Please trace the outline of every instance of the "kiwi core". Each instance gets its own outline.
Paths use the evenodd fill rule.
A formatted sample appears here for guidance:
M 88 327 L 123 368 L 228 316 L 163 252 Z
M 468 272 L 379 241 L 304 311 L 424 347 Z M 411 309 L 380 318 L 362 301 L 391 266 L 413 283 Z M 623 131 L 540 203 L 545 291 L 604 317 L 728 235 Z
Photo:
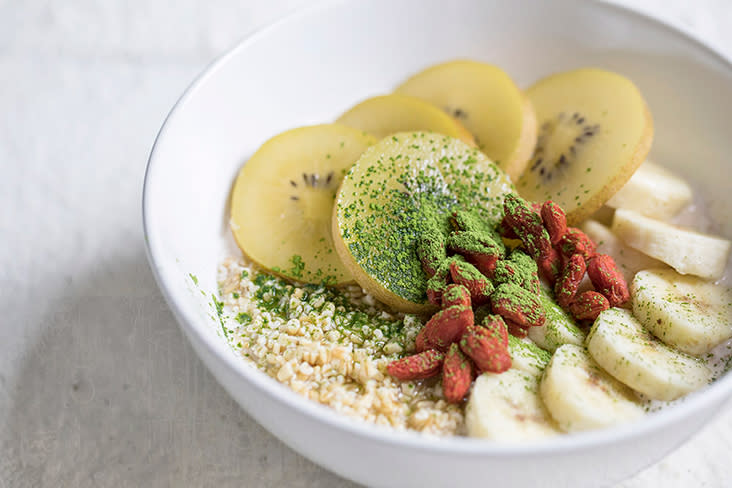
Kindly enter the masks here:
M 600 130 L 600 125 L 591 123 L 580 112 L 575 112 L 570 115 L 561 111 L 555 118 L 545 121 L 540 128 L 537 144 L 534 154 L 529 164 L 529 171 L 536 172 L 542 181 L 549 181 L 575 162 L 583 150 L 583 146 L 593 138 Z

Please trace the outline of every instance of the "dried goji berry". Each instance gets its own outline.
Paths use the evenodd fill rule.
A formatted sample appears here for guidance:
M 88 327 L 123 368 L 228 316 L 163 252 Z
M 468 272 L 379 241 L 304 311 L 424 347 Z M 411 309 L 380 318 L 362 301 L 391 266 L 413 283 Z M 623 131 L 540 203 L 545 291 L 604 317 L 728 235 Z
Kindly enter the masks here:
M 511 367 L 511 357 L 507 347 L 508 341 L 508 334 L 505 323 L 500 317 L 490 316 L 481 326 L 471 325 L 465 332 L 460 340 L 460 349 L 474 361 L 477 368 L 484 372 L 502 373 Z
M 558 276 L 562 269 L 562 260 L 561 256 L 557 250 L 553 248 L 551 248 L 544 257 L 540 257 L 536 262 L 537 262 L 538 269 L 542 277 L 553 287 Z
M 471 306 L 471 302 L 470 293 L 468 289 L 462 285 L 458 284 L 449 284 L 442 295 L 442 308 L 446 308 L 455 305 L 461 305 L 470 308 Z
M 461 351 L 457 343 L 452 343 L 443 361 L 442 372 L 442 382 L 443 392 L 446 400 L 451 403 L 458 403 L 462 401 L 469 390 L 472 380 L 473 373 L 472 363 Z
M 467 261 L 475 266 L 481 273 L 487 277 L 491 277 L 496 263 L 503 255 L 503 249 L 494 241 L 490 235 L 473 231 L 459 231 L 453 233 L 448 237 L 447 244 L 448 249 L 453 252 L 462 255 Z
M 507 239 L 518 239 L 518 236 L 507 222 L 505 216 L 501 221 L 497 227 L 497 232 L 503 237 Z
M 611 256 L 602 254 L 596 254 L 589 262 L 587 268 L 588 275 L 596 291 L 602 293 L 607 299 L 611 307 L 619 307 L 626 303 L 630 298 L 628 287 L 623 275 L 618 268 L 616 263 Z
M 567 231 L 567 224 L 566 215 L 562 208 L 551 200 L 547 200 L 541 207 L 541 214 L 542 220 L 550 238 L 552 245 L 556 245 Z
M 547 232 L 543 225 L 541 217 L 528 205 L 526 201 L 515 195 L 509 193 L 504 200 L 504 210 L 505 214 L 504 221 L 515 233 L 521 241 L 524 247 L 530 256 L 535 259 L 546 256 L 551 248 L 551 243 Z
M 444 358 L 444 354 L 433 349 L 432 349 L 394 361 L 388 364 L 386 368 L 387 372 L 395 378 L 404 381 L 429 378 L 439 373 Z
M 424 351 L 435 348 L 427 342 L 425 332 L 424 326 L 418 333 L 415 339 L 415 352 L 419 353 Z
M 575 300 L 569 305 L 569 311 L 576 320 L 592 320 L 594 321 L 601 312 L 610 308 L 610 304 L 607 298 L 601 294 L 595 291 L 586 291 L 579 294 Z
M 453 282 L 462 285 L 468 289 L 470 293 L 472 304 L 479 305 L 488 302 L 493 289 L 493 285 L 476 267 L 469 263 L 453 260 L 450 264 L 450 274 Z
M 493 312 L 519 325 L 527 327 L 532 326 L 542 326 L 546 318 L 546 313 L 537 295 L 514 284 L 500 284 L 491 296 L 491 304 Z
M 518 338 L 523 338 L 528 336 L 528 327 L 522 326 L 513 322 L 509 320 L 504 319 L 509 333 L 511 335 Z
M 463 306 L 455 305 L 444 309 L 434 314 L 430 320 L 424 325 L 424 344 L 442 351 L 446 351 L 450 344 L 457 341 L 468 326 L 473 324 L 474 318 L 472 308 Z
M 567 262 L 564 267 L 562 274 L 556 282 L 555 287 L 555 297 L 558 303 L 561 307 L 566 309 L 575 297 L 586 271 L 586 265 L 583 256 L 579 254 L 574 254 Z
M 559 250 L 564 257 L 568 259 L 575 254 L 580 254 L 587 261 L 596 253 L 596 245 L 582 230 L 573 227 L 569 227 L 558 243 Z
M 519 249 L 515 249 L 507 259 L 498 261 L 493 278 L 494 284 L 509 283 L 514 283 L 536 294 L 540 292 L 540 284 L 537 271 L 537 265 L 532 258 Z

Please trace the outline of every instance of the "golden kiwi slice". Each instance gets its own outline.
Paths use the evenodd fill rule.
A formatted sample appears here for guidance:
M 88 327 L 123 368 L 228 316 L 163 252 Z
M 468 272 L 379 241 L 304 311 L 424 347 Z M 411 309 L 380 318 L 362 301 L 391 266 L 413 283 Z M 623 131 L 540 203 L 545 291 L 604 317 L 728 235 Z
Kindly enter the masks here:
M 336 122 L 365 131 L 379 139 L 398 132 L 409 131 L 426 131 L 435 132 L 460 139 L 470 145 L 475 145 L 475 141 L 469 131 L 456 120 L 434 106 L 422 100 L 409 96 L 392 94 L 370 98 L 353 107 L 339 117 Z
M 470 209 L 490 223 L 497 224 L 502 216 L 504 195 L 512 190 L 512 185 L 504 173 L 480 151 L 455 138 L 429 132 L 407 132 L 387 137 L 365 151 L 344 178 L 334 206 L 333 231 L 335 248 L 346 266 L 361 286 L 381 301 L 398 310 L 415 313 L 427 312 L 433 308 L 428 302 L 426 294 L 427 279 L 416 251 L 418 239 L 432 229 L 444 229 L 445 236 L 449 227 L 448 219 L 455 210 Z
M 418 97 L 442 109 L 460 121 L 474 136 L 479 148 L 515 181 L 524 170 L 533 150 L 536 139 L 536 121 L 531 104 L 509 76 L 501 69 L 490 64 L 467 60 L 456 60 L 433 66 L 411 77 L 396 89 L 397 93 Z
M 653 135 L 653 124 L 650 112 L 638 88 L 628 79 L 618 74 L 600 69 L 586 68 L 555 74 L 539 81 L 526 91 L 535 109 L 539 128 L 539 134 L 535 150 L 527 168 L 517 183 L 517 189 L 524 198 L 535 201 L 553 200 L 566 210 L 569 223 L 578 223 L 595 212 L 628 181 L 636 169 L 645 159 L 651 146 Z
M 231 227 L 236 241 L 244 254 L 262 266 L 278 274 L 301 282 L 335 284 L 353 281 L 353 277 L 333 249 L 331 221 L 334 198 L 343 176 L 364 151 L 376 141 L 371 136 L 352 128 L 331 124 L 298 128 L 279 134 L 263 144 L 242 168 L 233 187 L 231 199 Z

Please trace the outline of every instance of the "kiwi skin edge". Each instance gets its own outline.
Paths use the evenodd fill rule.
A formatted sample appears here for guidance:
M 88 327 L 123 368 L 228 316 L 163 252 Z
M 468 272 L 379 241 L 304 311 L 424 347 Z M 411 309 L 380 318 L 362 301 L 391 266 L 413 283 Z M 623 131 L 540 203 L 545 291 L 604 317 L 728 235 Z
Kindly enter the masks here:
M 379 283 L 370 276 L 364 272 L 352 256 L 341 236 L 340 230 L 337 217 L 340 188 L 339 188 L 333 208 L 332 223 L 332 238 L 335 250 L 341 259 L 344 265 L 351 273 L 359 285 L 379 301 L 388 305 L 394 309 L 401 312 L 423 315 L 429 315 L 437 311 L 438 307 L 428 302 L 421 304 L 411 302 L 402 298 L 387 290 Z
M 624 184 L 628 181 L 637 169 L 645 160 L 651 148 L 654 135 L 654 128 L 653 119 L 647 105 L 644 100 L 643 110 L 646 122 L 645 129 L 629 163 L 608 182 L 601 191 L 597 193 L 584 204 L 580 207 L 567 212 L 567 221 L 569 225 L 575 226 L 588 218 L 603 206 L 602 205 L 620 190 Z
M 517 182 L 520 176 L 524 171 L 528 165 L 536 146 L 538 136 L 538 132 L 536 114 L 532 104 L 528 97 L 522 93 L 523 105 L 523 120 L 522 129 L 517 144 L 516 148 L 509 161 L 505 165 L 497 163 L 509 177 L 512 182 Z

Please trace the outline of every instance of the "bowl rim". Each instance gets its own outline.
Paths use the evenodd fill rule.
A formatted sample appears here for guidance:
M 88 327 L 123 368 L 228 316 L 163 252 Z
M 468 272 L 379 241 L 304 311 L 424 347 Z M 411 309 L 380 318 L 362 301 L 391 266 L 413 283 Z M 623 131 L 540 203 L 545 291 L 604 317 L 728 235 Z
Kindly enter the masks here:
M 545 441 L 530 443 L 500 443 L 460 436 L 442 437 L 428 436 L 412 431 L 402 431 L 357 420 L 338 413 L 328 407 L 309 400 L 248 364 L 231 352 L 230 346 L 221 339 L 203 331 L 202 327 L 210 327 L 201 323 L 184 296 L 176 295 L 173 287 L 169 286 L 165 272 L 155 264 L 163 259 L 156 230 L 150 224 L 152 183 L 154 174 L 152 168 L 158 157 L 158 145 L 167 133 L 170 123 L 209 78 L 215 75 L 228 60 L 278 27 L 316 13 L 333 5 L 347 3 L 352 0 L 320 0 L 304 7 L 299 7 L 278 19 L 250 33 L 206 66 L 191 82 L 167 114 L 156 136 L 151 148 L 144 177 L 142 196 L 142 222 L 147 258 L 156 281 L 177 322 L 191 342 L 197 342 L 230 373 L 243 377 L 251 386 L 275 401 L 297 410 L 316 421 L 346 433 L 398 448 L 409 448 L 437 454 L 459 453 L 463 455 L 509 457 L 519 454 L 529 455 L 556 454 L 595 448 L 621 441 L 631 441 L 673 424 L 714 403 L 720 403 L 732 394 L 732 374 L 725 375 L 699 393 L 686 398 L 680 403 L 644 416 L 642 421 L 600 430 L 562 435 Z M 706 52 L 732 72 L 732 58 L 728 58 L 714 46 L 702 40 L 682 24 L 671 19 L 656 17 L 640 9 L 603 0 L 593 0 L 592 5 L 614 10 L 630 17 L 637 17 L 660 28 Z

